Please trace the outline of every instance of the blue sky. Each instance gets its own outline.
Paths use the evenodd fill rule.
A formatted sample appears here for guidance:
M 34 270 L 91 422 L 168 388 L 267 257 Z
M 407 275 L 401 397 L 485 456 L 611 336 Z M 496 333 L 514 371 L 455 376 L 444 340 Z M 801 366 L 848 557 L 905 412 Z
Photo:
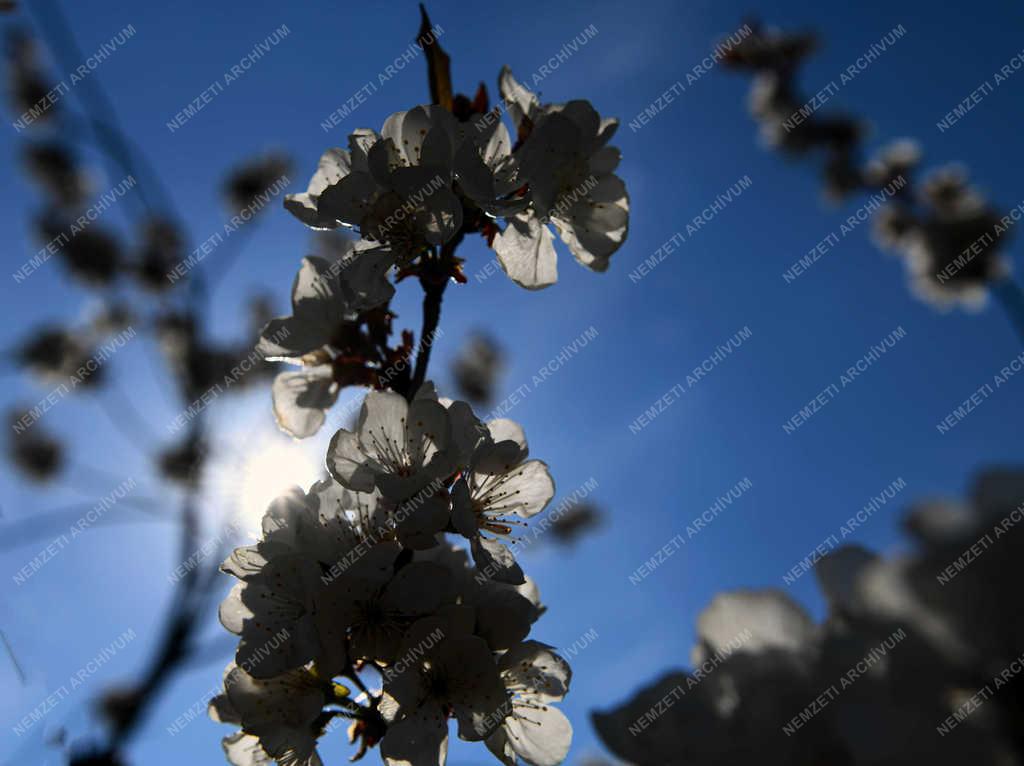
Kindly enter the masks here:
M 632 203 L 630 237 L 603 276 L 582 270 L 559 246 L 560 282 L 539 294 L 522 291 L 501 274 L 475 279 L 492 257 L 478 238 L 462 247 L 470 284 L 448 290 L 433 366 L 439 383 L 466 332 L 481 327 L 501 339 L 510 356 L 502 397 L 527 384 L 530 392 L 507 413 L 524 424 L 534 455 L 549 462 L 562 496 L 593 478 L 608 520 L 601 531 L 569 551 L 538 543 L 522 556 L 549 607 L 533 635 L 560 648 L 597 633 L 573 659 L 574 687 L 563 706 L 577 729 L 570 762 L 598 750 L 586 711 L 614 703 L 667 668 L 687 664 L 696 616 L 718 590 L 746 586 L 784 586 L 783 574 L 897 477 L 907 482 L 901 494 L 847 539 L 886 551 L 900 548 L 899 514 L 909 501 L 938 494 L 961 495 L 979 467 L 1018 461 L 1024 375 L 1011 379 L 946 435 L 935 425 L 1021 352 L 1021 342 L 995 304 L 977 313 L 940 314 L 909 295 L 900 261 L 876 251 L 862 226 L 791 284 L 781 274 L 855 210 L 859 201 L 833 207 L 822 201 L 815 171 L 760 147 L 745 105 L 749 79 L 718 68 L 702 76 L 639 131 L 626 124 L 703 59 L 717 40 L 740 27 L 752 9 L 772 25 L 819 30 L 825 43 L 804 73 L 808 94 L 823 86 L 900 23 L 907 34 L 829 102 L 872 120 L 871 146 L 906 135 L 921 140 L 927 166 L 963 160 L 982 189 L 1005 209 L 1024 200 L 1019 178 L 1024 74 L 1006 81 L 950 130 L 939 132 L 935 122 L 1019 52 L 1024 8 L 1011 2 L 818 4 L 766 1 L 755 9 L 733 2 L 539 3 L 528 0 L 508 7 L 437 1 L 429 9 L 450 55 L 456 89 L 469 92 L 483 79 L 494 96 L 497 71 L 506 63 L 526 82 L 564 44 L 593 24 L 598 33 L 539 86 L 544 102 L 583 98 L 624 122 L 615 140 Z M 90 75 L 102 80 L 130 137 L 147 150 L 199 242 L 220 228 L 224 216 L 216 191 L 224 170 L 256 152 L 280 148 L 296 157 L 293 191 L 303 190 L 321 152 L 360 126 L 379 128 L 387 114 L 428 100 L 421 60 L 394 76 L 337 127 L 325 133 L 320 123 L 406 49 L 419 22 L 415 4 L 265 4 L 184 2 L 125 7 L 65 5 L 81 47 L 89 53 L 130 23 L 137 34 Z M 41 735 L 66 720 L 81 732 L 86 702 L 109 684 L 134 677 L 152 645 L 178 553 L 172 524 L 97 526 L 21 585 L 7 581 L 0 622 L 26 670 L 26 686 L 0 661 L 0 754 L 42 761 Z M 261 221 L 244 256 L 221 278 L 211 318 L 218 335 L 242 339 L 240 310 L 252 289 L 269 289 L 281 311 L 309 235 L 277 205 Z M 131 761 L 156 766 L 194 759 L 216 763 L 225 729 L 200 718 L 172 737 L 166 727 L 217 683 L 222 663 L 213 662 L 174 679 L 130 753 Z M 50 261 L 23 284 L 0 278 L 0 347 L 9 348 L 36 323 L 82 317 L 91 299 Z M 42 423 L 71 440 L 76 461 L 111 468 L 159 494 L 145 455 L 111 429 L 94 403 L 85 398 L 62 401 Z M 28 222 L 39 201 L 19 176 L 16 131 L 3 127 L 0 173 L 10 181 L 0 218 L 12 271 L 36 250 Z M 152 345 L 137 341 L 110 361 L 124 391 L 161 433 L 179 409 L 151 369 Z M 274 436 L 266 387 L 224 404 L 215 417 L 230 446 L 286 443 Z M 16 722 L 127 629 L 138 636 L 23 737 L 11 733 Z M 282 23 L 290 34 L 180 129 L 170 132 L 166 122 Z M 65 490 L 42 492 L 5 471 L 0 478 L 4 522 L 90 499 Z M 906 335 L 802 427 L 787 435 L 782 424 L 898 327 Z M 638 585 L 628 576 L 744 477 L 752 487 Z M 745 175 L 751 185 L 695 233 L 685 233 L 686 223 Z M 532 383 L 537 371 L 592 326 L 598 334 L 542 384 Z M 751 336 L 693 386 L 685 377 L 744 327 Z M 9 370 L 4 376 L 7 401 L 36 401 L 47 391 Z M 641 281 L 628 275 L 680 229 L 686 240 Z M 399 287 L 398 325 L 419 329 L 418 287 Z M 43 547 L 35 543 L 0 553 L 0 574 L 13 575 Z M 628 425 L 680 383 L 684 392 L 637 434 Z M 821 612 L 812 576 L 787 587 L 795 597 Z M 242 496 L 242 471 L 223 469 L 225 506 Z M 483 750 L 457 746 L 450 761 L 457 765 L 486 762 Z M 324 749 L 330 763 L 346 752 L 339 732 Z M 322 441 L 293 448 L 315 463 Z M 96 170 L 100 191 L 118 183 Z M 1007 253 L 1019 272 L 1019 242 Z M 217 273 L 216 253 L 204 266 Z

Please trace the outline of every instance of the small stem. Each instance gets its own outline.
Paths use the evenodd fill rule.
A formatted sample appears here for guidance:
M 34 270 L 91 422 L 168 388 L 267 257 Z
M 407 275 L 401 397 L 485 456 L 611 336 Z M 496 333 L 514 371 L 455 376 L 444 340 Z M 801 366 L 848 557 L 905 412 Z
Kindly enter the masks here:
M 414 374 L 406 397 L 411 401 L 424 382 L 429 362 L 431 350 L 441 315 L 441 306 L 446 283 L 436 284 L 421 280 L 424 288 L 423 311 L 423 323 L 418 348 Z
M 368 700 L 372 700 L 373 696 L 370 692 L 350 661 L 342 676 L 353 681 L 362 693 L 365 694 Z
M 436 336 L 441 313 L 441 306 L 445 289 L 455 269 L 455 252 L 465 234 L 460 230 L 456 235 L 442 246 L 439 256 L 425 261 L 422 265 L 420 275 L 420 283 L 424 290 L 423 309 L 423 319 L 414 372 L 406 397 L 410 402 L 425 380 L 431 352 Z
M 15 670 L 21 685 L 25 686 L 27 682 L 26 676 L 23 669 L 12 648 L 5 633 L 0 629 L 0 637 Z

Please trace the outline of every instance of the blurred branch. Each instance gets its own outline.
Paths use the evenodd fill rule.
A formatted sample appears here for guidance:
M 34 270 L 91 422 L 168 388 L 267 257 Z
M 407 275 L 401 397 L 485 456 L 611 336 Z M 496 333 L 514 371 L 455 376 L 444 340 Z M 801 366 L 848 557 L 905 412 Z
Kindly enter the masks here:
M 9 522 L 0 526 L 3 533 L 0 537 L 0 551 L 6 551 L 39 539 L 46 538 L 59 532 L 94 509 L 94 504 L 82 503 L 28 518 Z M 174 516 L 166 513 L 161 514 L 148 511 L 146 516 L 132 515 L 126 516 L 112 508 L 103 515 L 98 517 L 94 523 L 113 524 L 160 521 L 174 521 Z M 135 499 L 125 496 L 119 503 L 135 507 L 130 510 L 144 510 L 139 506 L 153 503 L 148 499 Z
M 1006 312 L 1011 323 L 1022 341 L 1024 341 L 1024 291 L 1021 287 L 1010 275 L 1005 278 L 997 281 L 992 285 L 992 291 Z
M 0 637 L 9 656 L 20 682 L 22 686 L 25 686 L 27 681 L 24 671 L 14 652 L 4 631 L 0 629 Z

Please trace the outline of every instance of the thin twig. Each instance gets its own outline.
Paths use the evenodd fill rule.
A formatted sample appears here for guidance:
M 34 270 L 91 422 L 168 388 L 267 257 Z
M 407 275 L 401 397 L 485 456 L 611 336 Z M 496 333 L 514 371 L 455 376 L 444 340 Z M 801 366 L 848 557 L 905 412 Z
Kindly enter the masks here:
M 55 530 L 67 527 L 94 509 L 93 505 L 83 503 L 20 520 L 10 521 L 0 526 L 0 551 L 8 550 L 55 534 Z M 111 509 L 108 513 L 98 516 L 94 524 L 117 524 L 158 521 L 174 521 L 173 517 L 168 515 L 130 515 L 126 516 Z
M 26 686 L 27 679 L 23 669 L 20 664 L 14 652 L 4 631 L 0 629 L 0 637 L 10 658 L 17 675 L 22 686 Z
M 1011 276 L 995 282 L 992 287 L 993 292 L 1000 303 L 1021 340 L 1024 341 L 1024 291 Z

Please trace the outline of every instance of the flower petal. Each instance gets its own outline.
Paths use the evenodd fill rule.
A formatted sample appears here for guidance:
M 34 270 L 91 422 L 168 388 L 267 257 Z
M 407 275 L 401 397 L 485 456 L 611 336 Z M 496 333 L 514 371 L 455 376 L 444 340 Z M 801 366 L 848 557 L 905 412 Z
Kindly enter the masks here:
M 272 384 L 273 410 L 278 426 L 295 438 L 306 438 L 315 434 L 324 423 L 326 411 L 337 401 L 338 389 L 333 379 L 333 371 L 330 365 L 321 365 L 297 371 L 281 373 L 276 376 Z
M 521 286 L 530 289 L 540 289 L 555 283 L 557 279 L 556 255 L 553 244 L 553 236 L 547 227 L 541 223 L 537 217 L 529 213 L 520 213 L 508 219 L 506 228 L 494 238 L 494 248 L 498 256 L 499 263 L 512 280 Z

